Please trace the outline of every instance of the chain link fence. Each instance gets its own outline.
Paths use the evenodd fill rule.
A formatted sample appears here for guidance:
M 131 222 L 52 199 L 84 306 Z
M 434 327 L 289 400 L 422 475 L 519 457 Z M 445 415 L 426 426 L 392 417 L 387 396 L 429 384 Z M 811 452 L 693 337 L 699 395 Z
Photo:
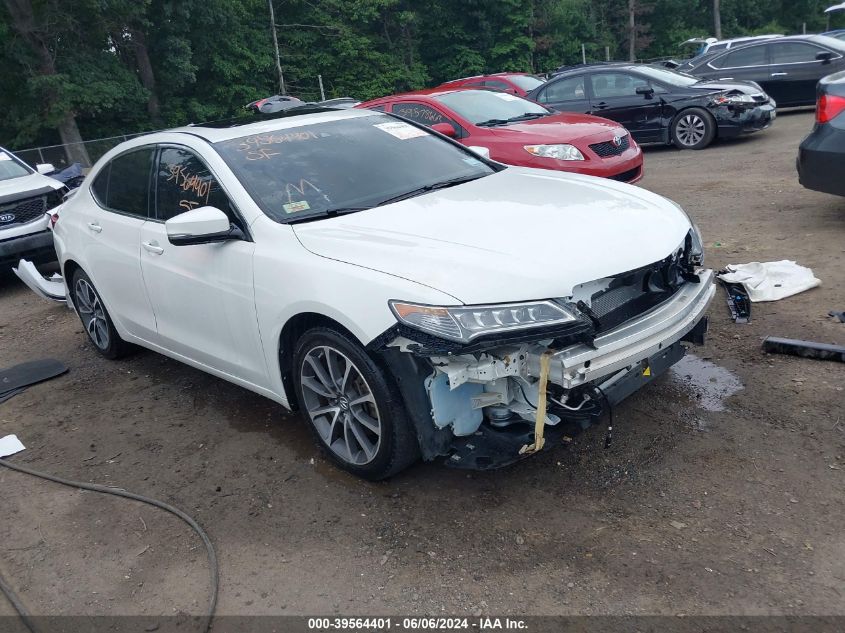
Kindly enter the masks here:
M 52 145 L 16 150 L 12 153 L 31 165 L 43 163 L 52 163 L 57 170 L 63 169 L 74 162 L 83 162 L 83 168 L 89 168 L 103 155 L 118 144 L 130 139 L 147 134 L 152 132 L 143 132 L 132 134 L 122 135 L 91 140 L 80 143 Z M 70 156 L 77 156 L 81 153 L 72 150 L 80 146 L 84 147 L 89 161 L 74 161 Z

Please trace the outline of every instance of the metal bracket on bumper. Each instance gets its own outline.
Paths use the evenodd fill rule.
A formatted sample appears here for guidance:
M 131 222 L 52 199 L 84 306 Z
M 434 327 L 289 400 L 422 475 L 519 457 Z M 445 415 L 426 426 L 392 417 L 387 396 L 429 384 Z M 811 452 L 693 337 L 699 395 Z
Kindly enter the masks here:
M 699 334 L 698 326 L 715 294 L 714 275 L 712 269 L 699 272 L 700 283 L 685 285 L 668 301 L 656 308 L 595 339 L 593 347 L 581 344 L 557 352 L 552 359 L 550 381 L 567 389 L 573 388 L 587 382 L 595 381 L 652 356 L 682 339 L 692 330 Z M 530 353 L 525 361 L 528 376 L 538 377 L 540 369 L 540 353 Z

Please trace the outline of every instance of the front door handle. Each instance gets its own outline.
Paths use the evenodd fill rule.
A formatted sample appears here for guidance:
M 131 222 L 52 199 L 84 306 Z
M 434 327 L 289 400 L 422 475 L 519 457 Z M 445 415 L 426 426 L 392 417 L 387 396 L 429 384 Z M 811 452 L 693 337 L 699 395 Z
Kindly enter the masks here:
M 785 72 L 778 72 L 776 73 L 771 73 L 771 77 L 786 76 L 789 74 Z
M 88 228 L 92 231 L 96 233 L 98 233 L 102 232 L 102 227 L 98 224 L 95 222 L 89 222 L 88 224 Z
M 601 102 L 597 104 L 596 104 L 595 108 L 601 110 L 605 109 L 609 107 L 607 103 L 605 102 Z
M 145 249 L 149 252 L 156 255 L 160 255 L 164 252 L 163 248 L 159 246 L 157 241 L 154 240 L 149 242 L 143 242 L 142 244 Z

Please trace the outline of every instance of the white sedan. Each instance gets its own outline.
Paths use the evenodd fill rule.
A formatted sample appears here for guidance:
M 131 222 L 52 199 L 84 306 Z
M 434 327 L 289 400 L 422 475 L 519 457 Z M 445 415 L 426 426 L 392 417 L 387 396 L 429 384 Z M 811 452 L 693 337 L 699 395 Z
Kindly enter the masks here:
M 100 159 L 76 195 L 63 205 L 53 233 L 69 297 L 97 351 L 115 359 L 135 343 L 213 374 L 306 414 L 318 441 L 341 467 L 372 480 L 390 476 L 420 458 L 444 457 L 455 466 L 492 468 L 540 450 L 566 417 L 597 416 L 682 358 L 684 341 L 702 342 L 706 323 L 705 311 L 714 293 L 712 271 L 702 268 L 701 236 L 679 205 L 639 188 L 591 177 L 499 165 L 427 129 L 375 111 L 292 112 L 274 120 L 222 126 L 195 126 L 148 135 L 123 143 Z

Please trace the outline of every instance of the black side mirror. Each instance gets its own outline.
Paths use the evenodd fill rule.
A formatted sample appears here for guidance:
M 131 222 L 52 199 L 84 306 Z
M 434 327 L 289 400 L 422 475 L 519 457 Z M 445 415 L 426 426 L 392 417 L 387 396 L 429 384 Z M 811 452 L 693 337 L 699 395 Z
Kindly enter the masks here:
M 635 91 L 637 94 L 645 96 L 647 98 L 651 98 L 654 93 L 654 89 L 650 86 L 638 86 Z
M 829 64 L 834 55 L 831 51 L 824 51 L 820 52 L 816 55 L 816 60 L 822 61 L 823 64 Z

